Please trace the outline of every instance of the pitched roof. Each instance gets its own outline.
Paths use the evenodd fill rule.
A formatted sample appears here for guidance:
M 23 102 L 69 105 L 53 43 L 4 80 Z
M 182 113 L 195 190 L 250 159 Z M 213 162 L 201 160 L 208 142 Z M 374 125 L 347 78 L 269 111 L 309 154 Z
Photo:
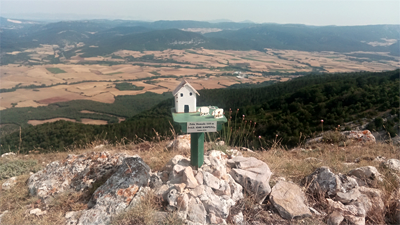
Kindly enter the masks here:
M 172 93 L 174 97 L 177 94 L 179 90 L 185 86 L 189 86 L 196 94 L 200 96 L 200 95 L 188 82 L 184 79 L 176 88 Z

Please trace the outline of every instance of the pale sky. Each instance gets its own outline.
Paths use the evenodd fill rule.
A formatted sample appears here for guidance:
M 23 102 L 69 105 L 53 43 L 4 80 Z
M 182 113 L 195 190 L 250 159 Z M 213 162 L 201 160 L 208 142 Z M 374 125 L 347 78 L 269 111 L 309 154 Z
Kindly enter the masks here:
M 315 1 L 307 0 L 265 0 L 261 1 L 249 0 L 214 0 L 210 1 L 190 0 L 183 1 L 161 0 L 156 1 L 150 0 L 145 1 L 131 0 L 81 0 L 77 1 L 67 0 L 0 0 L 0 13 L 2 17 L 18 19 L 57 19 L 61 20 L 96 19 L 123 19 L 156 21 L 157 20 L 194 20 L 205 21 L 221 19 L 228 19 L 236 22 L 248 20 L 258 23 L 277 23 L 284 24 L 289 23 L 313 25 L 357 25 L 380 24 L 400 24 L 400 0 L 376 0 L 372 1 L 360 0 L 321 0 Z

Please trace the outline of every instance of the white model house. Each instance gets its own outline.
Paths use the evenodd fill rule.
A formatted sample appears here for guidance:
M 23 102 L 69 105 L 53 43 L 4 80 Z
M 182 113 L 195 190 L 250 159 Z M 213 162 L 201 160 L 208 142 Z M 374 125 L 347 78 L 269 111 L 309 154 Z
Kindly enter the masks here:
M 199 93 L 185 80 L 183 80 L 172 93 L 173 93 L 175 100 L 175 109 L 176 113 L 187 113 L 196 112 L 196 98 L 197 98 L 196 94 L 199 95 Z

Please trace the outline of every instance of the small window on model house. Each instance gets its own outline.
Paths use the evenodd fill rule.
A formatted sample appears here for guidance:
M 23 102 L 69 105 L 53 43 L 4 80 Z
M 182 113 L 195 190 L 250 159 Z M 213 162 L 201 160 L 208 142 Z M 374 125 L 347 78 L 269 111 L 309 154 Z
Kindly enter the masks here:
M 183 93 L 181 93 L 180 96 L 183 97 Z
M 190 96 L 192 96 L 192 92 L 190 92 Z

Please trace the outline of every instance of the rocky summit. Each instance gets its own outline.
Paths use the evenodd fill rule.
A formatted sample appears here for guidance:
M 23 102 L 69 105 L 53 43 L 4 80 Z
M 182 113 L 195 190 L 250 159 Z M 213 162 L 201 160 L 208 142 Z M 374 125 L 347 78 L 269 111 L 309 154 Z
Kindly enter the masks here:
M 225 151 L 209 150 L 204 156 L 204 164 L 199 168 L 193 167 L 185 154 L 175 154 L 170 150 L 165 150 L 172 154 L 160 164 L 157 171 L 152 170 L 139 155 L 106 151 L 81 154 L 70 154 L 64 159 L 48 163 L 42 170 L 25 177 L 23 181 L 17 176 L 2 181 L 2 194 L 12 193 L 13 189 L 23 187 L 33 200 L 22 211 L 26 217 L 43 218 L 50 221 L 55 207 L 61 196 L 70 196 L 76 194 L 85 198 L 79 200 L 80 207 L 69 207 L 62 211 L 62 224 L 71 225 L 134 224 L 145 224 L 140 220 L 127 220 L 130 222 L 116 223 L 116 219 L 139 208 L 145 207 L 146 199 L 153 199 L 158 205 L 149 205 L 153 208 L 152 217 L 158 217 L 150 224 L 187 224 L 191 225 L 214 224 L 232 224 L 241 225 L 264 224 L 289 224 L 295 221 L 309 223 L 313 221 L 333 225 L 349 224 L 358 225 L 371 224 L 375 221 L 380 224 L 384 221 L 395 224 L 400 221 L 400 189 L 384 189 L 389 185 L 396 188 L 400 186 L 398 159 L 389 159 L 379 156 L 370 160 L 380 167 L 368 166 L 365 162 L 366 157 L 354 156 L 356 163 L 362 161 L 362 166 L 349 162 L 343 163 L 344 173 L 336 172 L 337 168 L 323 166 L 322 160 L 308 156 L 314 151 L 320 151 L 317 148 L 307 150 L 303 149 L 270 153 L 271 158 L 274 154 L 283 154 L 294 155 L 303 154 L 304 165 L 310 164 L 314 168 L 299 178 L 281 177 L 282 171 L 277 169 L 274 163 L 272 167 L 279 176 L 275 175 L 261 156 L 262 152 L 253 152 L 234 149 Z M 0 225 L 2 220 L 9 221 L 10 210 L 1 209 L 0 216 Z M 173 143 L 171 149 L 180 149 L 173 145 L 182 145 L 182 141 Z M 150 163 L 155 156 L 151 154 Z M 166 222 L 171 217 L 176 219 Z

